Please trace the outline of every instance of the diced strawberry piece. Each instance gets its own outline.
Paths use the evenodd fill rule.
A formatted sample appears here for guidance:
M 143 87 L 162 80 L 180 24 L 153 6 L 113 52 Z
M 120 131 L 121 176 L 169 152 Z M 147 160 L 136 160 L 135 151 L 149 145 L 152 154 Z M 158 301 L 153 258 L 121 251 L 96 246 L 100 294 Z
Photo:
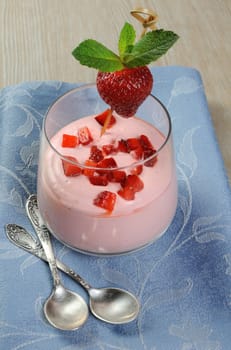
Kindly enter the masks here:
M 108 191 L 103 191 L 102 193 L 101 191 L 93 201 L 93 204 L 106 210 L 110 212 L 112 212 L 114 208 L 116 201 L 116 194 L 112 192 Z
M 127 145 L 129 152 L 132 150 L 134 150 L 141 147 L 139 140 L 140 139 L 134 138 L 129 138 L 126 140 L 127 144 Z
M 122 188 L 117 192 L 123 199 L 128 200 L 134 200 L 135 196 L 135 194 L 134 190 L 128 187 L 123 187 L 125 188 Z
M 114 145 L 110 144 L 106 144 L 108 145 L 104 145 L 102 146 L 102 150 L 105 155 L 109 155 L 115 152 L 115 150 Z
M 97 170 L 97 171 L 99 174 L 108 173 L 107 169 L 117 168 L 117 164 L 114 158 L 110 157 L 111 158 L 105 158 L 101 161 L 97 163 L 97 168 L 101 169 L 103 170 Z
M 143 189 L 144 185 L 142 180 L 136 175 L 128 175 L 122 186 L 124 188 L 122 188 L 117 192 L 120 196 L 126 200 L 134 200 L 135 196 L 135 193 L 140 191 Z
M 118 144 L 117 151 L 127 153 L 129 152 L 128 148 L 127 141 L 123 139 L 122 139 L 120 140 L 119 140 Z
M 133 158 L 137 160 L 141 160 L 143 158 L 144 152 L 141 146 L 139 146 L 139 147 L 131 151 L 130 153 Z
M 140 143 L 139 139 L 135 138 L 129 138 L 125 141 L 127 142 L 128 151 L 134 158 L 138 160 L 142 159 L 143 155 L 143 149 Z
M 130 172 L 132 175 L 140 175 L 141 174 L 143 170 L 143 166 L 142 165 L 138 165 L 134 167 L 133 167 Z
M 77 146 L 79 142 L 78 137 L 74 135 L 64 134 L 63 133 L 62 142 L 62 147 L 64 147 L 73 148 Z
M 104 126 L 104 125 L 109 113 L 111 113 L 111 111 L 112 110 L 108 109 L 106 110 L 100 114 L 95 117 L 96 121 L 102 126 Z M 107 128 L 111 128 L 116 122 L 115 116 L 111 115 L 110 121 L 108 125 L 107 124 Z
M 87 167 L 83 168 L 83 173 L 84 175 L 89 177 L 94 175 L 95 171 L 94 169 L 88 168 L 89 167 L 96 167 L 97 163 L 94 161 L 89 159 L 87 160 L 86 160 L 84 164 Z
M 136 175 L 128 175 L 124 184 L 124 188 L 128 188 L 133 190 L 134 192 L 138 192 L 142 190 L 144 188 L 144 184 L 142 180 Z
M 144 150 L 147 149 L 153 149 L 153 146 L 150 140 L 149 139 L 146 135 L 140 135 L 140 136 L 139 140 L 141 145 Z
M 89 179 L 90 183 L 97 186 L 107 186 L 108 184 L 108 179 L 106 175 L 92 175 L 94 176 L 90 176 Z
M 92 145 L 94 146 L 91 146 L 90 155 L 89 159 L 94 161 L 98 163 L 100 161 L 104 159 L 104 157 L 102 152 L 96 145 Z
M 82 169 L 78 166 L 66 160 L 62 159 L 62 164 L 65 176 L 77 176 L 81 174 L 82 173 Z M 71 156 L 66 156 L 64 157 L 73 162 L 78 162 L 76 158 Z
M 84 145 L 86 145 L 93 141 L 93 138 L 88 127 L 83 127 L 78 130 L 78 132 L 79 142 Z
M 121 170 L 114 170 L 116 171 L 111 171 L 109 176 L 108 177 L 110 182 L 115 182 L 123 184 L 126 178 L 126 172 Z
M 153 156 L 150 160 L 147 161 L 143 164 L 147 167 L 153 167 L 157 161 L 157 156 Z M 144 151 L 144 159 L 146 159 L 150 157 L 156 153 L 156 150 L 154 149 L 148 149 Z

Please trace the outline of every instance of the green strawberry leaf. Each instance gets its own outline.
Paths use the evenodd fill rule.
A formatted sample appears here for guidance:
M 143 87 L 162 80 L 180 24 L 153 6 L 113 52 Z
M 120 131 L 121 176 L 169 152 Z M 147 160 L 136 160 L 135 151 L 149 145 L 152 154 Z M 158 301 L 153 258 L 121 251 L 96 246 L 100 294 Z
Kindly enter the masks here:
M 122 62 L 121 63 L 120 57 L 100 43 L 92 39 L 88 39 L 79 44 L 73 51 L 72 55 L 83 65 L 97 69 L 103 72 L 111 72 L 125 68 Z
M 147 65 L 153 61 L 157 60 L 160 57 L 167 52 L 170 47 L 177 41 L 178 35 L 171 31 L 166 31 L 161 29 L 159 30 L 151 31 L 146 34 L 134 45 L 132 50 L 123 57 L 123 62 L 125 66 L 130 68 Z
M 123 58 L 124 54 L 130 52 L 132 49 L 135 41 L 136 35 L 135 29 L 134 29 L 132 25 L 126 22 L 122 29 L 120 33 L 118 47 L 120 57 Z

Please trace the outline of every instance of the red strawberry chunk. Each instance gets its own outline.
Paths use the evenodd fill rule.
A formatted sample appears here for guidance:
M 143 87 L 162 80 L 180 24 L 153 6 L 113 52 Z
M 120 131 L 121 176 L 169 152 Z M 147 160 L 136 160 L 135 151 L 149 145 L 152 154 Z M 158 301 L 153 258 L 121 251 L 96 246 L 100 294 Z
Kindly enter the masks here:
M 100 161 L 104 159 L 104 156 L 101 150 L 95 145 L 94 144 L 91 148 L 90 152 L 90 156 L 89 159 L 94 161 L 98 163 Z
M 128 200 L 134 200 L 135 198 L 135 193 L 140 191 L 143 189 L 144 185 L 142 180 L 136 175 L 128 175 L 126 179 L 122 185 L 122 188 L 117 192 L 123 199 Z
M 149 139 L 146 135 L 140 135 L 140 136 L 139 140 L 141 145 L 144 150 L 147 149 L 153 149 L 153 146 L 150 140 Z
M 83 168 L 83 173 L 84 175 L 89 177 L 94 175 L 95 171 L 95 169 L 91 169 L 92 166 L 92 168 L 96 167 L 97 163 L 94 161 L 89 159 L 87 160 L 86 160 L 84 164 L 87 167 Z
M 108 191 L 103 191 L 102 193 L 101 191 L 93 201 L 93 204 L 110 212 L 112 212 L 114 208 L 116 201 L 116 194 L 112 192 Z
M 127 153 L 129 153 L 127 142 L 126 140 L 122 139 L 120 140 L 119 140 L 118 144 L 117 151 Z
M 115 152 L 115 149 L 113 144 L 106 144 L 108 145 L 103 145 L 102 147 L 102 151 L 104 155 L 109 155 Z
M 140 143 L 139 139 L 135 138 L 129 138 L 126 140 L 127 144 L 128 151 L 136 160 L 142 159 L 143 155 L 143 149 Z
M 84 164 L 87 167 L 83 168 L 83 175 L 88 176 L 93 176 L 95 173 L 95 169 L 91 169 L 91 168 L 95 168 L 97 164 L 97 163 L 92 160 L 88 159 L 87 159 Z
M 143 158 L 144 152 L 141 146 L 131 151 L 130 154 L 133 158 L 137 160 L 141 160 Z
M 127 142 L 127 146 L 129 151 L 134 150 L 141 147 L 141 145 L 139 141 L 139 139 L 135 138 L 129 138 L 125 141 Z
M 93 141 L 93 138 L 88 127 L 83 127 L 78 130 L 78 132 L 79 142 L 84 145 L 86 145 Z
M 126 178 L 126 172 L 121 170 L 114 170 L 116 171 L 111 171 L 109 176 L 108 177 L 110 182 L 115 182 L 123 184 Z
M 130 172 L 132 175 L 140 175 L 141 174 L 143 170 L 143 166 L 142 165 L 138 165 L 134 167 L 133 167 Z
M 126 179 L 124 184 L 124 188 L 128 188 L 134 191 L 134 192 L 138 192 L 142 190 L 144 188 L 144 184 L 142 180 L 136 175 L 128 175 Z
M 62 142 L 62 147 L 64 147 L 73 148 L 77 146 L 79 142 L 78 137 L 74 135 L 64 134 L 63 133 Z
M 148 149 L 144 151 L 144 159 L 150 158 L 149 157 L 153 156 L 151 159 L 145 162 L 144 165 L 147 167 L 153 167 L 157 161 L 157 156 L 154 156 L 153 155 L 157 152 L 156 151 L 155 149 Z
M 123 199 L 128 200 L 134 200 L 135 196 L 135 193 L 133 189 L 127 187 L 123 187 L 125 188 L 122 188 L 117 192 Z
M 97 186 L 107 186 L 108 184 L 108 179 L 106 175 L 92 175 L 94 176 L 90 176 L 89 179 L 90 183 Z
M 100 114 L 95 117 L 96 121 L 102 126 L 104 126 L 109 113 L 111 113 L 111 111 L 112 110 L 108 109 L 106 110 Z M 108 125 L 107 124 L 107 128 L 111 128 L 116 122 L 115 116 L 111 115 L 110 121 Z
M 78 166 L 66 160 L 62 159 L 62 164 L 65 176 L 77 176 L 81 174 L 82 173 L 82 169 Z M 64 157 L 73 162 L 78 162 L 76 158 L 71 156 L 66 156 Z
M 111 158 L 105 158 L 101 161 L 97 163 L 97 168 L 101 169 L 103 170 L 97 170 L 97 171 L 99 174 L 108 173 L 107 169 L 117 168 L 117 164 L 114 158 L 110 157 Z

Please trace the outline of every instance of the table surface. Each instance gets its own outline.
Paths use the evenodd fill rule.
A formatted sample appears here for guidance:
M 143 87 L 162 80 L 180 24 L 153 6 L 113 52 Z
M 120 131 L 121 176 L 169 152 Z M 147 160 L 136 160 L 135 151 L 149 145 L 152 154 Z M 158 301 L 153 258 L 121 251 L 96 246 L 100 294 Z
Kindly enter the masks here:
M 156 65 L 182 65 L 196 68 L 200 71 L 204 83 L 210 111 L 229 177 L 231 180 L 231 140 L 230 136 L 231 124 L 231 100 L 230 95 L 231 89 L 231 43 L 230 39 L 231 23 L 231 0 L 225 0 L 164 0 L 145 0 L 141 1 L 133 0 L 39 0 L 0 0 L 1 9 L 0 14 L 0 88 L 30 80 L 58 80 L 70 82 L 93 82 L 97 71 L 82 66 L 72 57 L 71 52 L 78 43 L 87 38 L 93 38 L 102 42 L 113 50 L 117 50 L 117 41 L 120 30 L 126 20 L 132 23 L 139 33 L 142 29 L 140 23 L 129 14 L 132 9 L 139 7 L 155 10 L 159 15 L 158 27 L 175 31 L 180 37 L 177 43 L 165 56 L 154 63 Z

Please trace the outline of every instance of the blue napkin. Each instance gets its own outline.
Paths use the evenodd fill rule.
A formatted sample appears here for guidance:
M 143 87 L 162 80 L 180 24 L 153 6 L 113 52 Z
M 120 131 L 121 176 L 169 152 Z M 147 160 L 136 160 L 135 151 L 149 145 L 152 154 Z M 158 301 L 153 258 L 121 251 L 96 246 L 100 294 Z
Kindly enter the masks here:
M 179 198 L 177 212 L 171 227 L 158 241 L 139 251 L 125 256 L 110 257 L 94 257 L 75 252 L 64 246 L 54 239 L 54 245 L 57 256 L 86 278 L 91 285 L 98 287 L 111 285 L 128 289 L 139 297 L 141 309 L 138 319 L 126 325 L 112 325 L 99 321 L 91 315 L 85 325 L 77 331 L 64 332 L 53 328 L 44 319 L 42 308 L 43 303 L 50 293 L 52 286 L 52 281 L 48 267 L 45 263 L 12 245 L 7 239 L 4 232 L 4 224 L 12 222 L 23 226 L 32 232 L 24 207 L 27 197 L 36 191 L 36 175 L 38 162 L 39 136 L 43 118 L 50 104 L 61 95 L 78 85 L 56 81 L 28 82 L 4 88 L 0 92 L 0 349 L 9 350 L 47 349 L 72 350 L 76 349 L 93 350 L 213 350 L 230 349 L 231 337 L 231 198 L 229 185 L 211 121 L 201 77 L 197 70 L 181 67 L 156 67 L 151 69 L 155 78 L 153 92 L 167 107 L 172 118 L 179 190 Z M 62 275 L 64 284 L 69 288 L 78 292 L 88 301 L 88 296 L 76 283 L 66 276 Z

